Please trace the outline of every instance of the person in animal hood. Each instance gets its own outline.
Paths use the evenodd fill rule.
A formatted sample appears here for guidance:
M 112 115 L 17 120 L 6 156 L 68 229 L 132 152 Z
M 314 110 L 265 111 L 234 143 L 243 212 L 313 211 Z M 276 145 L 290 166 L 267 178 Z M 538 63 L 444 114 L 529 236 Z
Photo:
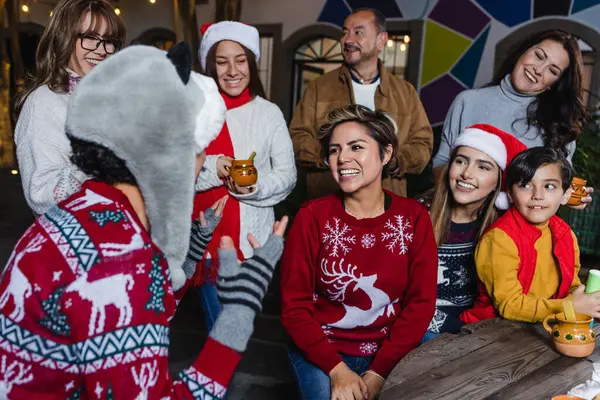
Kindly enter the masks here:
M 132 46 L 99 65 L 84 78 L 73 93 L 67 114 L 66 131 L 73 150 L 72 163 L 94 179 L 85 182 L 80 190 L 37 219 L 17 243 L 0 282 L 0 398 L 21 399 L 89 398 L 108 399 L 155 399 L 224 398 L 229 381 L 252 332 L 253 322 L 283 247 L 284 220 L 274 225 L 274 232 L 262 246 L 249 234 L 256 255 L 239 265 L 231 237 L 221 238 L 218 290 L 224 307 L 198 358 L 173 381 L 168 371 L 169 323 L 176 310 L 176 296 L 185 288 L 223 210 L 225 199 L 221 199 L 191 222 L 194 184 L 205 158 L 204 149 L 222 127 L 225 109 L 214 81 L 191 72 L 191 50 L 184 42 L 173 47 L 168 53 L 148 46 Z

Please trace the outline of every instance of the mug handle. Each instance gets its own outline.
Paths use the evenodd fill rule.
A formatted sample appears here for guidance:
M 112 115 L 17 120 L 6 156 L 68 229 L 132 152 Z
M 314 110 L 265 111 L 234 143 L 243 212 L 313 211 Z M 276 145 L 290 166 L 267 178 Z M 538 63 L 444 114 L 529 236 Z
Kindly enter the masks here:
M 551 325 L 547 322 L 550 320 L 554 320 L 556 323 L 556 314 L 549 314 L 551 315 L 546 316 L 542 323 L 544 328 L 548 333 L 552 334 L 552 330 Z M 554 325 L 556 324 L 551 324 Z

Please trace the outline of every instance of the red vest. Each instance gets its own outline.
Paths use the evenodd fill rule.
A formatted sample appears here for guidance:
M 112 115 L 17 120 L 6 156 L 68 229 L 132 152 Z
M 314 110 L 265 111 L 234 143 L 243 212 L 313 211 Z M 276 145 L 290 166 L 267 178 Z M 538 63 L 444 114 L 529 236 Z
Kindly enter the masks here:
M 495 221 L 491 226 L 488 231 L 496 228 L 501 230 L 507 234 L 517 247 L 520 261 L 518 269 L 518 278 L 523 288 L 523 294 L 528 294 L 536 268 L 537 254 L 535 247 L 536 241 L 540 238 L 542 233 L 540 229 L 526 221 L 513 207 Z M 570 226 L 557 216 L 552 216 L 549 221 L 549 227 L 552 235 L 553 253 L 559 264 L 561 279 L 559 288 L 552 298 L 563 298 L 567 296 L 574 278 L 575 268 L 575 243 L 572 238 Z M 460 315 L 460 319 L 467 324 L 499 316 L 483 283 L 479 282 L 479 294 L 474 306 Z

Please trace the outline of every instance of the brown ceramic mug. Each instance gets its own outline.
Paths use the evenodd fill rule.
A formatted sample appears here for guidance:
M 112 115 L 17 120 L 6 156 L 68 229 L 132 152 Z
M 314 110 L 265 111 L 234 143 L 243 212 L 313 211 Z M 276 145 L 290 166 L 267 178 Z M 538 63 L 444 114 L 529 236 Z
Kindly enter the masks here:
M 237 185 L 242 186 L 249 186 L 253 185 L 257 182 L 258 174 L 257 170 L 254 165 L 253 160 L 233 160 L 231 167 L 226 167 L 231 177 Z
M 581 199 L 589 194 L 585 190 L 585 186 L 587 182 L 585 179 L 577 177 L 573 177 L 571 186 L 572 188 L 572 193 L 569 199 L 567 204 L 573 206 L 577 206 L 581 204 Z
M 585 357 L 589 355 L 594 351 L 595 343 L 595 334 L 590 325 L 593 320 L 591 316 L 580 313 L 576 313 L 576 321 L 567 321 L 564 313 L 550 314 L 544 319 L 543 324 L 544 329 L 551 334 L 554 343 L 557 351 L 564 355 L 572 357 Z

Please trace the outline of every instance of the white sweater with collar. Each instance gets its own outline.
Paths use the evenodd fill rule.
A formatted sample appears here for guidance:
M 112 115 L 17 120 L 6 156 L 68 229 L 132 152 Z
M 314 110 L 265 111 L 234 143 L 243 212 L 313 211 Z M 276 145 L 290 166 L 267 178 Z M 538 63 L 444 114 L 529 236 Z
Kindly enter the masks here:
M 69 95 L 64 93 L 55 93 L 45 85 L 38 88 L 27 97 L 22 109 L 16 126 L 14 138 L 24 194 L 28 204 L 35 213 L 42 214 L 55 205 L 80 189 L 82 181 L 88 177 L 70 162 L 71 146 L 65 132 L 66 113 Z
M 257 152 L 253 162 L 258 172 L 258 180 L 253 193 L 243 195 L 229 194 L 240 200 L 240 248 L 246 259 L 253 255 L 253 251 L 247 240 L 247 234 L 252 233 L 262 245 L 271 233 L 274 220 L 273 206 L 284 200 L 295 186 L 297 175 L 292 144 L 286 122 L 278 106 L 260 97 L 257 97 L 247 104 L 227 111 L 226 120 L 234 150 L 235 159 L 247 159 L 253 151 Z M 204 191 L 224 184 L 217 176 L 216 161 L 221 155 L 209 155 L 197 180 L 196 191 Z

